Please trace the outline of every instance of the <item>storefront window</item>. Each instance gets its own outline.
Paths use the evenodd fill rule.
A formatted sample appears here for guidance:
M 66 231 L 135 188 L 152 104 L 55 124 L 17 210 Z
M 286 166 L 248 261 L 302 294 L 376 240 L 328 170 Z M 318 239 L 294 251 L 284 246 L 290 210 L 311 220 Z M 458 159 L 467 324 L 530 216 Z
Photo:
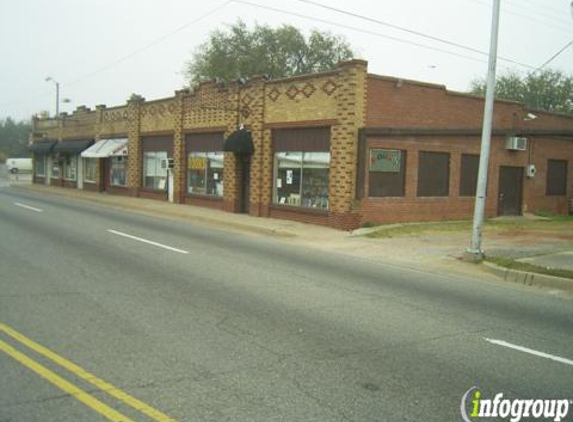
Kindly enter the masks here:
M 145 188 L 163 190 L 166 188 L 167 172 L 167 168 L 162 168 L 161 163 L 161 159 L 167 159 L 168 156 L 166 151 L 146 151 L 143 155 L 143 184 Z
M 59 160 L 58 156 L 54 155 L 53 157 L 52 155 L 51 166 L 51 173 L 50 175 L 52 179 L 59 179 L 60 175 L 60 169 Z
M 76 180 L 77 172 L 77 156 L 72 156 L 66 155 L 64 161 L 64 179 L 69 180 Z
M 115 156 L 110 158 L 110 184 L 113 186 L 126 186 L 126 157 L 120 156 Z
M 46 173 L 46 169 L 45 156 L 41 155 L 36 155 L 35 158 L 35 174 L 39 176 L 45 176 Z
M 325 210 L 329 209 L 329 195 L 328 197 L 330 153 L 324 152 L 276 152 L 275 157 L 274 200 L 276 204 L 307 207 Z
M 96 158 L 83 158 L 83 173 L 84 181 L 93 182 L 95 182 L 96 178 Z
M 194 194 L 212 195 L 222 197 L 223 193 L 224 152 L 192 152 L 188 154 L 188 192 Z

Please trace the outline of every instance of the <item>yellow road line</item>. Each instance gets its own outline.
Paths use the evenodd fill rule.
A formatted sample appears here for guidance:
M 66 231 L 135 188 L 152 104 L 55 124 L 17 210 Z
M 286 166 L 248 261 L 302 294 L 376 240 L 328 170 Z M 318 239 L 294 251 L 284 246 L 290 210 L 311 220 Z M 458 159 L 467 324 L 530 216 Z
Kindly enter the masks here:
M 176 421 L 158 410 L 133 397 L 109 383 L 97 377 L 70 361 L 62 357 L 43 346 L 37 343 L 4 324 L 0 322 L 0 330 L 9 336 L 18 341 L 39 354 L 49 359 L 84 380 L 117 399 L 158 422 L 176 422 Z
M 134 422 L 134 421 L 115 410 L 109 407 L 97 399 L 61 377 L 17 350 L 0 339 L 0 349 L 19 362 L 67 393 L 113 422 Z

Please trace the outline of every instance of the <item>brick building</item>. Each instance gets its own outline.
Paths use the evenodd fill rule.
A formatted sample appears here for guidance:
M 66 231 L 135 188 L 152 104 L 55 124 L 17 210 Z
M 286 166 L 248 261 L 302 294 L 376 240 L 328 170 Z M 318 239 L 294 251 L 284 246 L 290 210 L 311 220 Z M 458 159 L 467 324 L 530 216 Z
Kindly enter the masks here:
M 34 182 L 125 195 L 143 197 L 260 216 L 291 219 L 349 230 L 368 222 L 420 221 L 468 218 L 472 216 L 480 145 L 483 98 L 448 91 L 442 86 L 368 74 L 366 61 L 354 60 L 340 64 L 335 71 L 274 80 L 255 75 L 251 80 L 221 84 L 207 81 L 191 90 L 177 91 L 173 97 L 149 102 L 136 96 L 120 107 L 95 106 L 95 110 L 82 107 L 57 119 L 34 119 L 31 143 L 35 166 Z M 519 103 L 499 101 L 495 104 L 486 216 L 542 211 L 567 213 L 573 193 L 573 117 L 527 110 Z M 164 168 L 171 159 L 173 169 Z

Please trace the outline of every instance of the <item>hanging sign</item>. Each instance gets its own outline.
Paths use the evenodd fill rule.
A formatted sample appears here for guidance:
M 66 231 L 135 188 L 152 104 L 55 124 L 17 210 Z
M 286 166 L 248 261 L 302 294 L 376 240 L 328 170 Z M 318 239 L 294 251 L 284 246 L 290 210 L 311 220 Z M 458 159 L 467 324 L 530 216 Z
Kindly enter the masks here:
M 369 170 L 375 172 L 400 172 L 401 166 L 401 150 L 379 149 L 370 149 L 370 157 Z

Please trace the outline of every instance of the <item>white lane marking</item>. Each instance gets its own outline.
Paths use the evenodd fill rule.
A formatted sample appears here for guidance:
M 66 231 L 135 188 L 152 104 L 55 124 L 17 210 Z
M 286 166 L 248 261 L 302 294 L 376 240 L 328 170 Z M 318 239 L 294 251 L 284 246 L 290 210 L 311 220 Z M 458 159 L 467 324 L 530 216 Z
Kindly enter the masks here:
M 159 243 L 142 238 L 124 233 L 115 230 L 110 229 L 106 230 L 110 233 L 125 237 L 134 240 L 144 243 L 159 247 L 164 249 L 183 254 L 188 254 L 189 252 L 184 250 L 172 247 Z
M 22 204 L 18 202 L 15 202 L 14 205 L 22 208 L 37 212 L 43 212 L 43 210 L 38 208 L 33 207 L 28 205 Z
M 500 340 L 484 338 L 487 342 L 497 345 L 509 348 L 526 353 L 545 358 L 550 359 L 562 363 L 573 366 L 573 360 L 568 359 L 561 357 L 549 354 L 517 345 Z

